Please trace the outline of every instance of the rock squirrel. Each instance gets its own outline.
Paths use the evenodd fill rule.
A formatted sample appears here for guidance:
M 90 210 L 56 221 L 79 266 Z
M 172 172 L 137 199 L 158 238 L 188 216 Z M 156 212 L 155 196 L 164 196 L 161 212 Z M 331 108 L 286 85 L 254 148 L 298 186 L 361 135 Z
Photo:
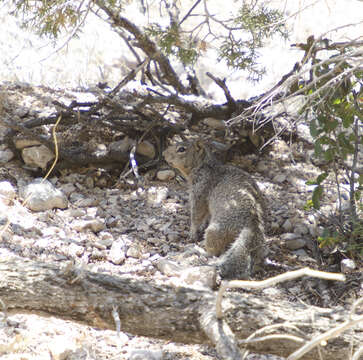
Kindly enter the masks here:
M 264 253 L 264 218 L 265 206 L 263 196 L 254 180 L 243 170 L 235 166 L 222 164 L 215 156 L 208 145 L 201 141 L 185 142 L 170 146 L 163 152 L 164 158 L 170 165 L 179 170 L 188 181 L 189 187 L 191 222 L 190 238 L 194 241 L 198 240 L 199 235 L 204 231 L 204 245 L 208 254 L 212 256 L 220 256 L 217 262 L 217 268 L 222 278 L 248 279 L 253 272 L 254 265 L 263 261 Z

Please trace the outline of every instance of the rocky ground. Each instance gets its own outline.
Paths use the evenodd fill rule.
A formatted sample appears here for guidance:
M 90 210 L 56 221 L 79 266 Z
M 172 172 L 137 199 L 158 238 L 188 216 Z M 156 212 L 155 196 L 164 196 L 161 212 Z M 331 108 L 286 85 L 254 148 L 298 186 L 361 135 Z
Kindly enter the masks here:
M 0 257 L 16 255 L 46 262 L 51 261 L 66 265 L 70 261 L 91 271 L 113 274 L 130 273 L 136 277 L 149 278 L 168 284 L 182 284 L 186 286 L 205 286 L 208 282 L 202 274 L 190 272 L 185 265 L 198 261 L 193 254 L 196 245 L 188 242 L 189 229 L 186 184 L 169 171 L 165 181 L 158 180 L 158 173 L 151 171 L 143 175 L 145 180 L 142 186 L 136 186 L 131 174 L 125 184 L 121 186 L 119 181 L 104 180 L 105 172 L 95 168 L 65 169 L 49 176 L 48 180 L 42 182 L 29 164 L 24 165 L 23 158 L 16 157 L 15 151 L 3 143 L 6 127 L 1 121 L 1 115 L 23 120 L 53 113 L 53 98 L 76 97 L 76 93 L 59 92 L 23 85 L 15 86 L 7 84 L 0 87 L 0 166 Z M 338 199 L 333 177 L 327 180 L 330 184 L 319 214 L 304 207 L 311 195 L 315 185 L 306 185 L 306 181 L 315 177 L 321 172 L 312 160 L 312 145 L 305 141 L 289 144 L 282 140 L 276 140 L 268 151 L 261 155 L 236 156 L 232 161 L 251 173 L 268 199 L 270 214 L 268 220 L 267 242 L 270 260 L 278 266 L 268 266 L 255 277 L 266 278 L 282 272 L 307 266 L 327 271 L 345 272 L 350 279 L 349 284 L 335 284 L 309 279 L 293 282 L 278 288 L 292 300 L 325 307 L 340 305 L 347 308 L 358 297 L 363 295 L 362 279 L 358 276 L 362 271 L 362 263 L 357 260 L 351 262 L 333 253 L 331 249 L 319 249 L 315 238 L 323 231 L 324 219 L 337 209 Z M 216 359 L 216 353 L 212 347 L 205 345 L 183 345 L 121 333 L 119 338 L 114 331 L 102 330 L 41 314 L 19 313 L 15 314 L 2 311 L 0 319 L 0 359 Z M 32 156 L 47 160 L 46 155 L 34 144 L 26 143 L 23 148 L 33 148 Z M 347 205 L 347 186 L 342 176 L 343 206 Z M 172 263 L 178 263 L 185 271 L 177 272 L 173 270 Z M 166 164 L 160 164 L 158 171 L 169 170 Z M 247 359 L 263 359 L 262 355 L 251 355 Z M 265 359 L 278 359 L 271 356 Z

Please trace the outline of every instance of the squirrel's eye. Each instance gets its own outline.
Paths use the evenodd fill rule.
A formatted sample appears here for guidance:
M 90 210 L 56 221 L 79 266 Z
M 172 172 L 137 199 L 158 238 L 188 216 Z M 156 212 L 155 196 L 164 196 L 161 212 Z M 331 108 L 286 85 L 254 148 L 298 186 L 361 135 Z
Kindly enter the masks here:
M 182 146 L 178 148 L 177 151 L 179 153 L 185 152 L 186 151 L 185 147 L 182 147 Z

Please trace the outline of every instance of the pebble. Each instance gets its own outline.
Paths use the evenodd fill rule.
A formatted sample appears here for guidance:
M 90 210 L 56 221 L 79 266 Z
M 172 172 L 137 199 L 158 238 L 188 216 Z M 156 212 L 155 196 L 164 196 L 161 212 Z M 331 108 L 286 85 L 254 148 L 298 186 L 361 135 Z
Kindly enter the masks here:
M 350 259 L 343 259 L 340 264 L 341 266 L 341 272 L 347 274 L 351 273 L 356 269 L 356 265 L 354 261 Z
M 38 167 L 44 170 L 47 168 L 47 164 L 52 160 L 53 160 L 55 156 L 52 151 L 50 151 L 45 145 L 42 145 L 38 146 L 34 146 L 22 149 L 22 157 L 25 163 L 29 166 L 34 167 Z
M 112 243 L 110 250 L 107 257 L 107 260 L 115 264 L 115 265 L 119 265 L 123 263 L 124 262 L 126 257 L 125 252 L 125 243 L 123 240 L 119 239 Z
M 154 145 L 148 141 L 144 141 L 140 143 L 137 146 L 136 152 L 141 155 L 145 156 L 152 159 L 155 157 L 156 153 Z
M 49 353 L 54 360 L 62 360 L 69 359 L 70 355 L 76 351 L 76 345 L 75 340 L 71 339 L 70 337 L 64 336 L 57 336 L 52 339 L 52 341 L 49 345 Z
M 72 243 L 67 246 L 67 250 L 68 254 L 72 257 L 78 257 L 82 256 L 85 250 L 83 246 L 78 245 L 74 243 Z
M 112 246 L 113 242 L 114 242 L 114 238 L 113 238 L 112 234 L 106 231 L 102 231 L 98 234 L 99 242 L 101 243 L 105 246 L 108 247 Z
M 161 350 L 157 351 L 148 350 L 144 349 L 135 349 L 137 350 L 132 350 L 130 351 L 129 360 L 162 360 L 163 358 L 163 354 Z
M 285 174 L 277 174 L 275 177 L 274 175 L 273 182 L 280 183 L 284 182 L 287 178 Z
M 300 238 L 295 238 L 297 239 L 291 239 L 286 241 L 285 243 L 286 247 L 290 250 L 295 250 L 303 248 L 306 244 L 306 242 L 304 239 Z
M 126 256 L 138 259 L 140 258 L 142 254 L 138 246 L 134 245 L 132 245 L 127 249 Z
M 216 268 L 213 266 L 197 266 L 195 267 L 191 267 L 186 269 L 181 272 L 181 280 L 185 282 L 186 284 L 191 285 L 205 287 L 212 289 L 216 286 Z
M 0 200 L 6 205 L 10 204 L 15 197 L 16 194 L 13 186 L 10 182 L 6 181 L 1 181 L 0 184 Z
M 86 230 L 90 230 L 96 233 L 100 231 L 105 229 L 105 224 L 102 220 L 98 219 L 85 220 L 81 219 L 82 220 L 77 220 L 75 221 L 71 224 L 72 228 L 80 232 L 85 232 Z
M 60 186 L 61 191 L 67 196 L 68 196 L 75 191 L 76 191 L 76 187 L 72 184 L 70 183 L 66 183 L 68 184 L 64 184 Z
M 68 207 L 68 201 L 65 195 L 58 189 L 53 186 L 48 180 L 44 180 L 37 178 L 31 183 L 25 186 L 20 188 L 20 194 L 22 198 L 27 200 L 25 206 L 34 211 L 43 211 L 52 209 L 57 208 L 64 209 Z
M 294 240 L 298 238 L 299 236 L 297 234 L 293 233 L 285 233 L 281 235 L 281 239 L 285 241 Z
M 73 208 L 65 210 L 65 215 L 68 216 L 75 218 L 81 217 L 85 215 L 86 215 L 86 211 L 83 209 L 76 208 Z
M 291 231 L 293 227 L 291 222 L 288 218 L 282 225 L 283 229 L 286 231 Z
M 158 180 L 163 181 L 168 181 L 173 179 L 174 177 L 175 179 L 175 172 L 172 170 L 159 170 L 156 176 Z
M 87 208 L 97 206 L 98 204 L 98 200 L 94 198 L 90 197 L 91 198 L 86 198 L 82 197 L 74 202 L 74 205 L 78 207 L 83 207 Z
M 167 276 L 178 276 L 182 270 L 183 268 L 177 263 L 170 260 L 164 258 L 160 258 L 154 263 L 157 269 L 163 274 Z
M 5 150 L 0 150 L 0 164 L 2 165 L 8 162 L 14 158 L 14 153 L 9 149 L 3 149 Z
M 299 223 L 294 226 L 294 233 L 300 235 L 305 235 L 309 233 L 309 229 L 305 224 Z
M 107 216 L 105 220 L 105 221 L 107 228 L 113 228 L 117 226 L 119 219 L 116 217 L 111 216 Z
M 213 128 L 214 129 L 221 130 L 225 129 L 226 126 L 224 121 L 219 119 L 211 118 L 213 117 L 203 118 L 203 123 L 209 127 Z

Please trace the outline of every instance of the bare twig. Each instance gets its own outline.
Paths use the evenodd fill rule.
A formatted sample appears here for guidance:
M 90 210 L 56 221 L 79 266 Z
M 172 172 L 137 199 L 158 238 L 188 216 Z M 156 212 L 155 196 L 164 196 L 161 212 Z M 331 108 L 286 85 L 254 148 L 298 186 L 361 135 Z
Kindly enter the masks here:
M 355 318 L 351 315 L 349 319 L 342 324 L 316 337 L 312 340 L 300 348 L 288 357 L 287 360 L 297 360 L 301 358 L 305 354 L 318 345 L 322 343 L 325 344 L 327 340 L 331 339 L 338 336 L 343 332 L 351 328 L 357 324 L 363 321 L 363 314 Z M 352 308 L 354 309 L 363 301 L 362 297 L 354 303 Z M 361 351 L 359 348 L 358 353 Z
M 327 280 L 345 281 L 346 277 L 342 274 L 334 273 L 329 273 L 315 270 L 308 268 L 301 269 L 285 273 L 265 280 L 259 281 L 231 280 L 233 281 L 223 281 L 217 294 L 216 309 L 217 318 L 220 319 L 223 317 L 222 308 L 222 301 L 223 295 L 227 288 L 261 289 L 272 286 L 278 283 L 298 278 L 304 276 L 308 276 L 315 277 Z
M 170 85 L 174 87 L 177 92 L 184 94 L 188 94 L 188 89 L 184 86 L 167 58 L 161 52 L 153 41 L 138 27 L 127 19 L 116 12 L 102 0 L 95 0 L 95 4 L 108 16 L 114 28 L 115 27 L 119 27 L 125 30 L 134 36 L 138 47 L 151 59 L 158 62 L 162 71 L 163 77 Z

